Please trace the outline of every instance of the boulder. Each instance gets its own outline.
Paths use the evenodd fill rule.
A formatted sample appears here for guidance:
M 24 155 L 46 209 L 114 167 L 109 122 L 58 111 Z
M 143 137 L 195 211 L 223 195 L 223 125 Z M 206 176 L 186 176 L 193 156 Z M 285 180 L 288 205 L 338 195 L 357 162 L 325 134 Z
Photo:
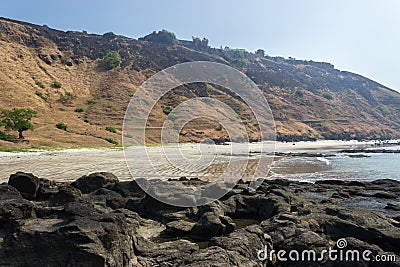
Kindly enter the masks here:
M 212 212 L 206 212 L 194 226 L 190 234 L 190 237 L 196 240 L 208 240 L 216 236 L 220 236 L 224 234 L 226 227 L 221 221 L 218 215 Z
M 87 194 L 95 191 L 110 183 L 116 183 L 120 180 L 114 175 L 110 173 L 102 172 L 98 172 L 100 173 L 93 173 L 87 176 L 83 176 L 75 181 L 71 185 L 79 189 L 83 194 Z
M 0 185 L 0 200 L 18 199 L 23 197 L 22 196 L 21 194 L 16 188 L 9 185 Z
M 179 221 L 173 221 L 166 224 L 166 227 L 165 234 L 169 236 L 184 236 L 190 233 L 193 228 L 195 225 L 195 223 L 182 220 L 177 220 Z
M 70 186 L 66 186 L 61 188 L 60 188 L 57 193 L 55 193 L 53 197 L 50 199 L 49 204 L 51 206 L 61 206 L 71 202 L 77 201 L 82 195 L 80 190 L 74 187 Z
M 30 173 L 17 172 L 17 173 L 11 175 L 8 182 L 9 185 L 14 187 L 15 188 L 20 192 L 23 197 L 29 200 L 34 200 L 36 196 L 37 192 L 39 188 L 40 180 L 39 178 Z

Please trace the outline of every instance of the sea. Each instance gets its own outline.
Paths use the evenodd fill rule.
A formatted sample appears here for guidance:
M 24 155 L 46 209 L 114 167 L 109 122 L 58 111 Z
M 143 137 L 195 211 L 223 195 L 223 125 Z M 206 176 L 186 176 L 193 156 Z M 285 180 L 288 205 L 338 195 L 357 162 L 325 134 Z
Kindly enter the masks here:
M 380 179 L 391 179 L 400 181 L 400 153 L 335 153 L 322 157 L 288 157 L 276 162 L 271 170 L 272 174 L 271 178 L 283 178 L 293 180 L 308 182 L 314 182 L 318 180 L 336 179 L 345 180 L 370 181 Z M 400 150 L 400 146 L 383 147 L 386 150 Z M 375 148 L 370 148 L 369 151 Z

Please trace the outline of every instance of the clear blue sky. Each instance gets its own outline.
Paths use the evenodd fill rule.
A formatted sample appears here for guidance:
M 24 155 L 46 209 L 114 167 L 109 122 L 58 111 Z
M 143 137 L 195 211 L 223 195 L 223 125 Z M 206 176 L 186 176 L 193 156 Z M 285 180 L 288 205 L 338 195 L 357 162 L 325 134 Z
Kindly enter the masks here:
M 78 0 L 61 1 L 53 0 L 2 0 L 0 8 L 0 16 L 20 20 L 64 30 L 86 30 L 91 33 L 104 33 L 109 31 L 135 38 L 141 37 L 155 30 L 165 29 L 175 32 L 179 39 L 191 39 L 192 36 L 207 37 L 213 47 L 228 46 L 232 48 L 243 48 L 252 51 L 262 47 L 269 55 L 326 61 L 332 63 L 339 69 L 352 71 L 368 77 L 396 90 L 400 90 L 400 0 L 272 0 L 242 1 L 210 0 L 195 1 L 185 0 L 134 1 Z

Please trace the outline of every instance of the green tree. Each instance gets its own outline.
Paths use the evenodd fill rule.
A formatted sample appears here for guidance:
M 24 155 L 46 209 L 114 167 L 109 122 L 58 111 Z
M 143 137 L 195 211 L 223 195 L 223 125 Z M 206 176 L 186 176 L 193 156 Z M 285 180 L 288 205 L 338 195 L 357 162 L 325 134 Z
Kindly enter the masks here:
M 19 135 L 19 139 L 24 139 L 23 132 L 29 130 L 33 130 L 34 128 L 32 122 L 31 124 L 31 119 L 37 115 L 37 112 L 33 110 L 29 109 L 26 109 L 14 108 L 11 110 L 5 110 L 1 111 L 0 116 L 0 120 L 1 118 L 0 124 L 5 126 L 6 129 L 10 129 L 13 130 L 18 131 Z
M 121 59 L 120 55 L 115 51 L 108 51 L 103 59 L 103 61 L 105 64 L 108 70 L 114 69 L 120 65 L 122 60 Z
M 138 39 L 141 40 L 147 41 L 160 43 L 168 45 L 175 45 L 178 41 L 174 33 L 166 30 L 161 30 L 163 31 L 157 31 L 159 32 L 154 31 L 150 34 L 144 37 Z

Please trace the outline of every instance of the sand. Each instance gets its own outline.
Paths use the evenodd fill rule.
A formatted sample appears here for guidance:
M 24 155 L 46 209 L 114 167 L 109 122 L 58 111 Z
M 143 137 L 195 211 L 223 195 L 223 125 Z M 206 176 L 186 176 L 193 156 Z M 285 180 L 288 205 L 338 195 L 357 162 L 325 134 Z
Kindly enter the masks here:
M 132 177 L 126 163 L 123 150 L 119 149 L 68 149 L 56 151 L 24 152 L 13 153 L 9 152 L 0 152 L 0 182 L 6 182 L 11 174 L 20 171 L 34 173 L 36 176 L 49 179 L 56 179 L 62 181 L 72 181 L 84 175 L 94 172 L 104 171 L 114 173 L 121 180 L 131 180 Z M 332 152 L 344 149 L 352 149 L 364 147 L 372 147 L 377 142 L 339 141 L 315 141 L 317 142 L 277 143 L 276 152 L 311 152 L 323 153 Z M 181 176 L 194 177 L 193 173 L 178 170 L 169 164 L 167 160 L 162 160 L 163 150 L 161 146 L 155 146 L 148 149 L 149 156 L 157 162 L 156 167 L 163 177 L 170 177 L 177 178 Z M 134 152 L 130 153 L 130 158 L 132 158 L 132 171 L 136 177 L 148 177 L 154 175 L 154 170 L 145 164 L 146 158 L 140 149 L 133 148 Z M 230 158 L 229 154 L 230 146 L 222 146 L 217 146 L 217 157 L 213 160 L 211 165 L 205 168 L 204 172 L 212 180 L 212 175 L 216 170 L 220 170 Z M 197 144 L 184 144 L 182 147 L 183 155 L 196 164 L 196 159 L 198 159 L 199 147 Z M 251 170 L 255 168 L 257 159 L 257 152 L 260 152 L 261 144 L 254 143 L 250 145 L 251 154 L 249 165 Z M 239 148 L 233 160 L 242 160 L 247 158 L 246 146 Z M 197 167 L 205 167 L 200 165 Z

